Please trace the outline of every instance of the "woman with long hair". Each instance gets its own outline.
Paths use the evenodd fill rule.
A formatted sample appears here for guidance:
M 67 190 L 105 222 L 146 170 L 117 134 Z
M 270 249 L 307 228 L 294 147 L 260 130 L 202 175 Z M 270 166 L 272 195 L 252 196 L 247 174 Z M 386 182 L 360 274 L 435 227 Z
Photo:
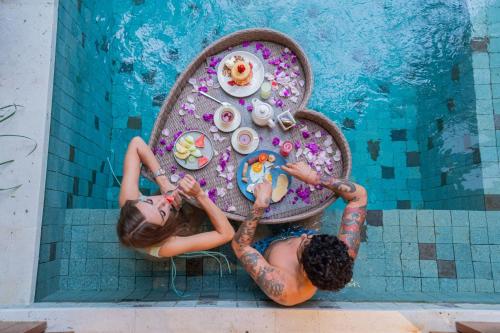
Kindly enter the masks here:
M 119 203 L 121 209 L 117 227 L 118 236 L 122 244 L 147 253 L 155 257 L 170 257 L 189 252 L 208 250 L 229 242 L 233 238 L 234 230 L 224 213 L 210 200 L 199 184 L 191 175 L 187 175 L 179 181 L 178 187 L 171 184 L 152 151 L 140 137 L 134 137 L 130 142 L 125 156 L 122 181 L 120 190 Z M 141 163 L 154 173 L 155 182 L 159 185 L 162 195 L 144 196 L 139 191 L 139 182 Z M 187 203 L 186 199 L 195 200 L 208 217 L 215 230 L 194 234 L 189 231 L 191 225 L 200 223 L 203 217 L 197 214 L 198 209 Z

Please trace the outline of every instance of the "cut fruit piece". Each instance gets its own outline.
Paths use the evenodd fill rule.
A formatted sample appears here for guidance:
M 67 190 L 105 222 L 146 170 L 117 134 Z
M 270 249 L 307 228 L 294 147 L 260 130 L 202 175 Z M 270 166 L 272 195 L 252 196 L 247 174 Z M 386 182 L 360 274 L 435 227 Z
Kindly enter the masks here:
M 194 139 L 191 135 L 187 135 L 185 138 L 185 141 L 191 145 L 194 144 Z
M 195 149 L 195 150 L 191 152 L 191 155 L 197 158 L 201 157 L 202 155 L 201 151 L 199 149 Z
M 272 161 L 273 163 L 276 159 L 275 155 L 271 154 L 269 154 L 268 159 L 268 161 L 272 163 Z
M 188 149 L 191 153 L 197 150 L 197 148 L 193 145 L 191 145 Z
M 280 174 L 276 182 L 276 185 L 272 192 L 272 200 L 273 202 L 277 202 L 281 201 L 288 191 L 288 177 L 284 174 Z
M 207 164 L 209 160 L 208 159 L 208 158 L 204 156 L 199 158 L 198 159 L 198 166 L 201 167 L 202 167 Z
M 262 154 L 259 154 L 258 158 L 259 162 L 263 162 L 267 161 L 268 157 L 268 155 L 264 153 L 260 153 Z
M 182 160 L 187 159 L 190 154 L 190 152 L 188 151 L 184 153 L 174 152 L 176 153 L 174 153 L 176 157 Z
M 175 150 L 180 153 L 183 154 L 187 152 L 188 150 L 178 142 L 175 147 Z
M 194 163 L 196 158 L 192 155 L 188 157 L 187 162 L 190 163 Z
M 195 146 L 199 148 L 204 148 L 205 144 L 205 135 L 201 134 L 195 142 Z
M 265 178 L 268 182 L 272 183 L 272 178 L 273 178 L 271 173 L 267 173 L 265 176 Z
M 179 144 L 184 147 L 187 148 L 191 145 L 184 139 L 186 138 L 180 138 L 178 142 L 178 144 Z

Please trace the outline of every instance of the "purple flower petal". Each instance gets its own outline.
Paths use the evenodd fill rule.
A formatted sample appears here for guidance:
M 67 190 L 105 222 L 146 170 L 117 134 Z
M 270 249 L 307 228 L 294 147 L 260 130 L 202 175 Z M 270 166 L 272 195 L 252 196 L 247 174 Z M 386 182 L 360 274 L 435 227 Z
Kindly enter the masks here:
M 208 88 L 205 86 L 200 86 L 198 89 L 198 90 L 206 93 L 208 92 Z
M 264 59 L 268 59 L 271 55 L 271 50 L 267 48 L 264 48 L 262 51 L 262 55 Z
M 255 47 L 256 51 L 260 50 L 261 49 L 264 47 L 263 43 L 259 42 L 256 42 Z
M 202 177 L 199 181 L 200 186 L 202 187 L 206 186 L 207 183 L 205 179 L 203 178 Z
M 278 137 L 274 137 L 272 140 L 273 147 L 274 146 L 278 146 L 280 143 L 280 139 Z
M 208 191 L 208 196 L 210 200 L 211 200 L 215 203 L 217 199 L 217 189 L 215 188 L 213 188 Z
M 214 115 L 210 113 L 204 113 L 203 116 L 203 120 L 207 122 L 212 122 L 214 118 Z
M 173 150 L 174 144 L 175 143 L 172 143 L 168 144 L 165 148 L 165 150 L 169 152 Z
M 178 174 L 180 178 L 184 178 L 186 174 L 184 173 L 186 172 L 179 172 L 179 174 Z
M 246 111 L 252 112 L 254 108 L 253 109 L 253 105 L 249 104 L 250 105 L 247 105 L 246 109 L 248 110 Z
M 241 105 L 245 105 L 245 100 L 241 98 L 239 100 L 239 104 Z
M 304 130 L 303 132 L 302 130 L 302 135 L 304 139 L 306 139 L 310 137 L 310 132 L 306 130 Z
M 160 139 L 159 143 L 162 145 L 166 145 L 167 142 L 166 141 L 163 137 L 162 139 Z
M 296 142 L 295 140 L 294 146 L 296 150 L 300 148 L 301 148 L 301 143 L 298 139 Z
M 320 149 L 319 150 L 319 146 L 316 143 L 312 142 L 309 143 L 305 145 L 307 146 L 305 147 L 309 148 L 310 151 L 315 155 L 317 155 L 318 154 Z
M 210 68 L 207 68 L 207 74 L 214 75 L 218 73 L 214 70 L 215 69 Z
M 175 140 L 180 136 L 182 135 L 183 131 L 177 131 L 174 135 L 174 140 Z
M 242 47 L 247 47 L 252 43 L 249 41 L 243 41 L 242 43 Z
M 175 173 L 177 170 L 177 166 L 176 165 L 172 165 L 170 169 L 170 171 L 172 174 L 176 174 Z

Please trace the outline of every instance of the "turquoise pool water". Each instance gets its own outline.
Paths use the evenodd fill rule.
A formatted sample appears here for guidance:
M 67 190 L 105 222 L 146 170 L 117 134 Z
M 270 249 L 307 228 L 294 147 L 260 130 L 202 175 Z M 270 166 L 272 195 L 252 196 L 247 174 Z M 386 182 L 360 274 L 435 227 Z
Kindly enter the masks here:
M 169 262 L 152 263 L 139 254 L 119 246 L 115 231 L 118 185 L 111 175 L 110 163 L 120 179 L 124 154 L 128 141 L 137 134 L 147 139 L 163 101 L 178 75 L 205 46 L 230 32 L 251 27 L 269 27 L 288 34 L 303 47 L 312 64 L 314 75 L 314 89 L 308 107 L 322 112 L 342 127 L 353 152 L 353 178 L 368 188 L 370 213 L 355 271 L 356 284 L 340 293 L 319 293 L 318 300 L 363 300 L 496 302 L 500 291 L 500 227 L 500 214 L 485 211 L 479 156 L 470 42 L 471 27 L 465 1 L 352 1 L 339 3 L 322 1 L 154 1 L 150 0 L 116 1 L 60 0 L 47 180 L 37 287 L 37 301 L 90 301 L 179 300 L 169 286 Z M 219 277 L 216 264 L 210 259 L 177 259 L 179 289 L 189 289 L 188 299 L 255 301 L 266 299 L 246 273 L 237 266 L 228 246 L 220 248 L 228 255 L 234 270 Z M 342 202 L 337 202 L 324 217 L 324 231 L 337 230 Z M 145 194 L 155 189 L 149 182 L 143 181 L 140 188 Z

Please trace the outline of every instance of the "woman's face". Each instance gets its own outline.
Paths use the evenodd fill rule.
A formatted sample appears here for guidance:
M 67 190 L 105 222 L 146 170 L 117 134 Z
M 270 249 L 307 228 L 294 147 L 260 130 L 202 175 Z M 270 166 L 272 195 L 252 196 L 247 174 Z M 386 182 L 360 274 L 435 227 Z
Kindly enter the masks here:
M 164 196 L 160 195 L 155 196 L 150 196 L 144 197 L 144 199 L 138 202 L 136 206 L 144 216 L 148 222 L 162 226 L 164 225 L 168 219 L 171 212 L 171 206 Z

